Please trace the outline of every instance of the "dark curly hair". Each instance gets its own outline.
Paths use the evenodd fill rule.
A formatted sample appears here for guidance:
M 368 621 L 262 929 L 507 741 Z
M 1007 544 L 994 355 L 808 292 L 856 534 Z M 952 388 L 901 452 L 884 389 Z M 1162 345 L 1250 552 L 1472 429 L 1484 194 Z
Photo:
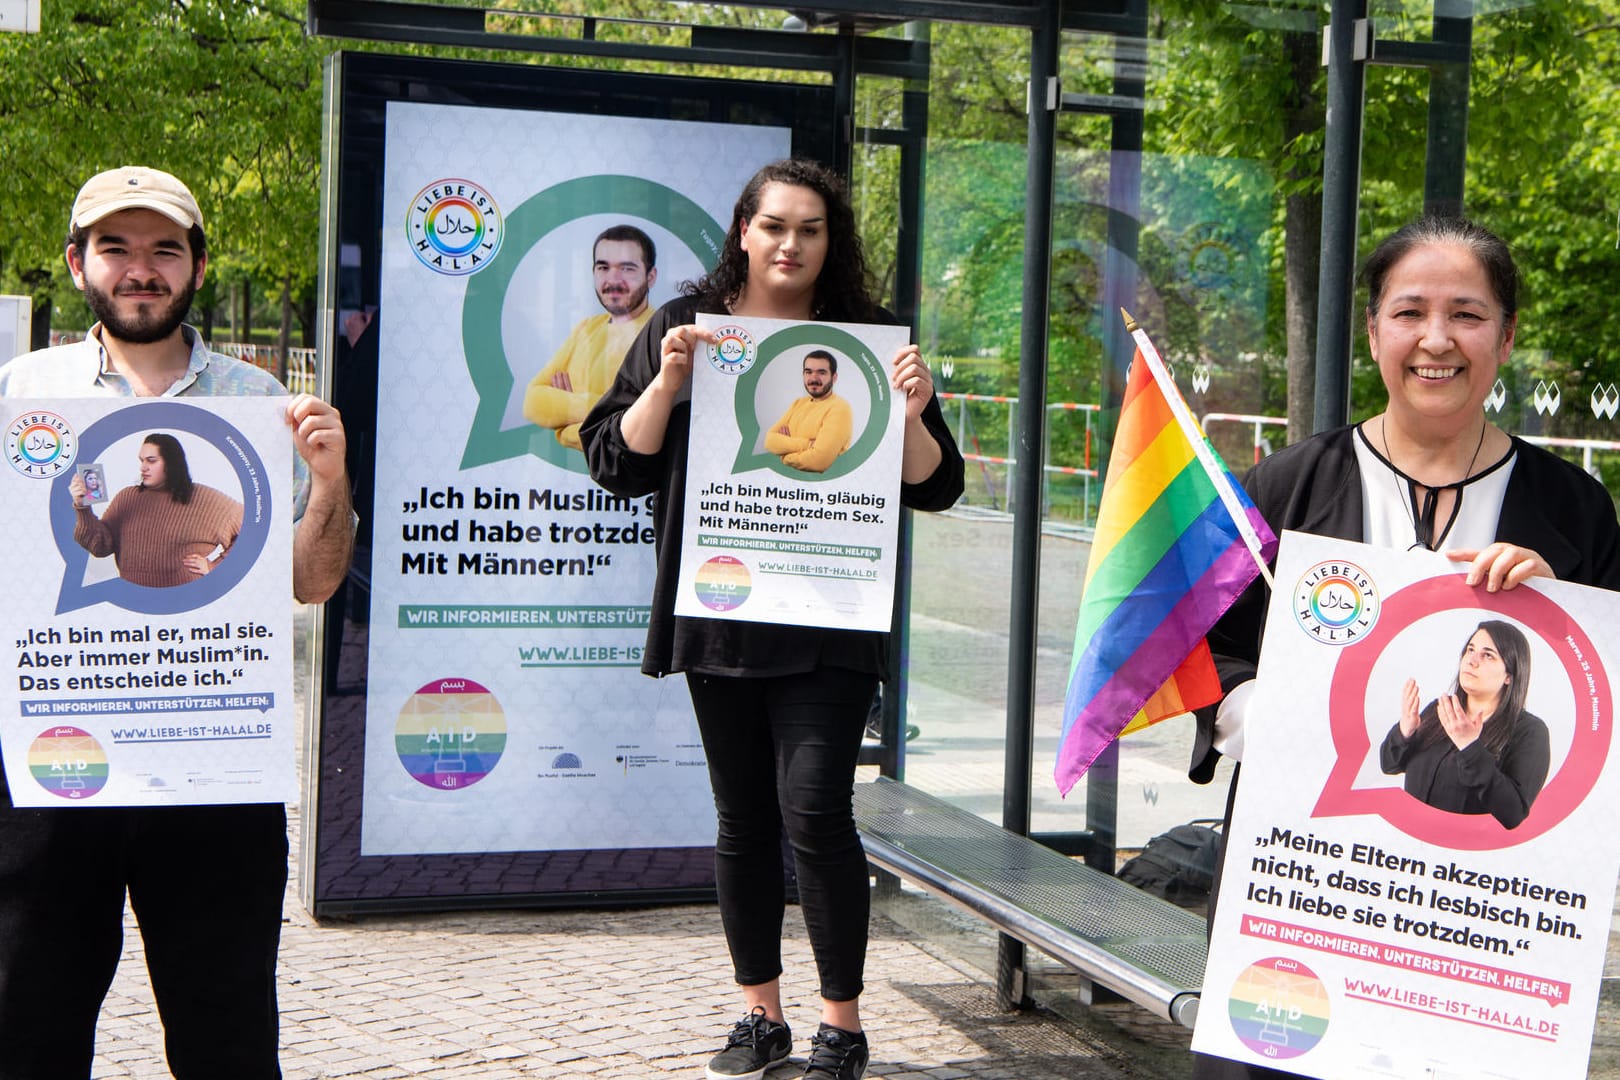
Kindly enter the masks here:
M 816 284 L 812 316 L 866 322 L 878 310 L 864 253 L 844 184 L 835 172 L 812 160 L 795 158 L 776 161 L 760 169 L 745 186 L 736 203 L 715 269 L 694 282 L 686 282 L 682 291 L 701 298 L 705 307 L 728 308 L 740 297 L 747 280 L 748 258 L 741 246 L 741 227 L 758 213 L 763 188 L 771 182 L 809 188 L 822 197 L 827 210 L 828 251 Z
M 173 502 L 183 505 L 190 503 L 195 487 L 190 472 L 184 449 L 175 437 L 166 433 L 151 433 L 143 441 L 143 445 L 152 445 L 157 449 L 163 462 L 165 479 L 163 489 L 169 493 Z

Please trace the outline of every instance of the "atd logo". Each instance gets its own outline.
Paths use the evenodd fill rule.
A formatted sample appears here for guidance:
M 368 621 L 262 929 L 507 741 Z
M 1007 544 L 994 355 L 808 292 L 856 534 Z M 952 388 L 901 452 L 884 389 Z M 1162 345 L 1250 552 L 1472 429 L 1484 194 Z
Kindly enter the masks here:
M 36 410 L 17 417 L 6 427 L 5 454 L 14 470 L 30 478 L 51 479 L 71 467 L 78 453 L 78 438 L 70 424 L 58 414 Z
M 493 260 L 504 238 L 504 224 L 500 209 L 488 192 L 471 181 L 451 178 L 438 180 L 424 187 L 412 201 L 407 217 L 407 237 L 417 258 L 432 271 L 451 276 L 466 276 L 481 270 Z

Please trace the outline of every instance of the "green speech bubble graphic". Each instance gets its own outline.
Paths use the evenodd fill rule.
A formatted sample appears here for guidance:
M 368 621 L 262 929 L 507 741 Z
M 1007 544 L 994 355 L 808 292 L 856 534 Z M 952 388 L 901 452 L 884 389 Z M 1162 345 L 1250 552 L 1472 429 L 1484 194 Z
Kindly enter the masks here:
M 738 377 L 734 400 L 735 417 L 742 440 L 732 470 L 733 474 L 764 468 L 784 477 L 811 482 L 841 478 L 862 466 L 882 442 L 888 423 L 892 393 L 884 366 L 865 343 L 847 332 L 824 324 L 806 323 L 781 330 L 764 339 L 758 346 L 756 362 Z M 804 347 L 819 347 L 838 352 L 851 361 L 868 387 L 871 403 L 865 427 L 846 450 L 822 473 L 809 473 L 787 466 L 779 456 L 753 448 L 760 443 L 760 424 L 755 403 L 759 378 L 767 366 L 786 351 Z
M 501 337 L 501 318 L 512 277 L 524 256 L 551 231 L 573 220 L 591 215 L 610 214 L 638 218 L 659 225 L 679 239 L 708 271 L 714 267 L 725 231 L 700 205 L 674 189 L 642 177 L 606 174 L 570 179 L 534 194 L 507 216 L 505 241 L 493 264 L 468 280 L 462 311 L 462 340 L 467 369 L 480 398 L 460 464 L 460 470 L 528 454 L 582 475 L 588 471 L 582 454 L 558 443 L 552 432 L 529 425 L 502 431 L 503 416 L 515 382 Z

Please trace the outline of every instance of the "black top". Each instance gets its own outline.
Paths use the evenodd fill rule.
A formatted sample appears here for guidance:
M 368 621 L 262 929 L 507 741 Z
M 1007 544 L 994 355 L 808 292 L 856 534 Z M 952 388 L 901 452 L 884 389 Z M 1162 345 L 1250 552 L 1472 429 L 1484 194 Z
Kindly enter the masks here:
M 1462 814 L 1490 814 L 1509 830 L 1522 823 L 1545 782 L 1550 765 L 1550 739 L 1546 724 L 1533 714 L 1522 712 L 1499 759 L 1493 756 L 1480 737 L 1460 752 L 1446 735 L 1420 748 L 1422 727 L 1410 738 L 1403 737 L 1397 721 L 1383 742 L 1380 752 L 1381 769 L 1387 774 L 1405 773 L 1404 786 L 1407 793 L 1437 809 Z M 1424 712 L 1425 723 L 1437 706 L 1432 702 Z
M 640 454 L 626 446 L 621 429 L 622 414 L 638 399 L 660 368 L 662 336 L 672 327 L 691 324 L 700 310 L 723 315 L 723 310 L 700 308 L 699 298 L 685 295 L 667 303 L 652 316 L 630 348 L 612 387 L 595 405 L 581 426 L 580 436 L 593 479 L 614 494 L 633 498 L 655 492 L 656 577 L 642 671 L 653 676 L 682 671 L 720 675 L 767 676 L 808 672 L 825 665 L 887 676 L 887 635 L 883 633 L 674 616 L 683 526 L 690 416 L 690 381 L 684 386 L 670 416 L 662 448 L 656 454 Z M 902 506 L 935 512 L 951 507 L 964 489 L 964 463 L 935 397 L 929 400 L 921 418 L 940 445 L 943 459 L 932 475 L 918 484 L 901 483 Z M 841 312 L 822 312 L 825 321 L 862 322 Z M 881 312 L 884 322 L 897 323 L 889 313 Z
M 1604 486 L 1578 467 L 1541 448 L 1514 437 L 1515 465 L 1509 478 L 1496 531 L 1497 540 L 1528 547 L 1541 555 L 1558 579 L 1620 591 L 1620 529 L 1613 502 Z M 1361 476 L 1353 443 L 1354 427 L 1343 427 L 1306 439 L 1262 460 L 1245 476 L 1244 485 L 1265 520 L 1277 534 L 1288 529 L 1359 542 L 1363 540 L 1363 498 Z M 1258 578 L 1213 628 L 1208 639 L 1225 692 L 1255 676 L 1269 592 Z M 1220 755 L 1212 746 L 1216 705 L 1197 711 L 1198 727 L 1188 775 L 1197 783 L 1209 783 Z

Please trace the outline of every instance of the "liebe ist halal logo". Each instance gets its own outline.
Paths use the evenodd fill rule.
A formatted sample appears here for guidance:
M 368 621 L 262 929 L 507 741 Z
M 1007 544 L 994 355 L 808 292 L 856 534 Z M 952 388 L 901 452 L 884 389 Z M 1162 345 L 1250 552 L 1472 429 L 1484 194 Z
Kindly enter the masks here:
M 466 276 L 483 269 L 494 259 L 504 238 L 504 221 L 499 207 L 491 195 L 479 185 L 463 179 L 448 178 L 435 181 L 424 187 L 411 202 L 406 221 L 407 238 L 418 260 L 434 272 L 450 276 Z
M 27 477 L 45 479 L 54 477 L 71 467 L 78 453 L 78 437 L 66 420 L 57 414 L 43 411 L 33 411 L 16 417 L 5 429 L 5 454 L 13 469 Z

